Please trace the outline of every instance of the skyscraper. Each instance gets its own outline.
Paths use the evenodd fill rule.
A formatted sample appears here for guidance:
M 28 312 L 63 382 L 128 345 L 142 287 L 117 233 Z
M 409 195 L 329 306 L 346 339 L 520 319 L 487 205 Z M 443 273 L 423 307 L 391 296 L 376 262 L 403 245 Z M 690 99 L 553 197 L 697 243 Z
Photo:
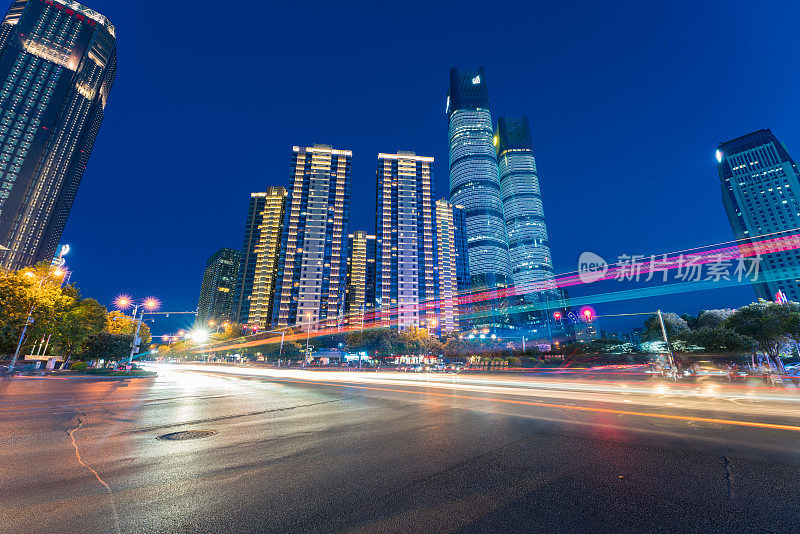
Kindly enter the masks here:
M 420 303 L 435 298 L 435 280 L 433 240 L 434 232 L 432 201 L 432 190 L 433 158 L 418 156 L 413 152 L 400 151 L 396 154 L 379 154 L 377 169 L 376 224 L 377 252 L 376 306 L 380 309 L 381 325 L 401 327 L 424 326 L 425 313 L 420 307 Z
M 375 303 L 376 265 L 376 236 L 368 234 L 363 231 L 355 231 L 348 236 L 348 252 L 346 314 L 348 324 L 363 324 L 364 314 L 374 311 Z
M 450 72 L 450 83 L 447 101 L 447 110 L 449 121 L 450 187 L 450 202 L 465 207 L 468 244 L 469 271 L 473 288 L 509 287 L 513 282 L 504 218 L 495 149 L 493 145 L 493 128 L 484 68 L 468 71 L 453 68 Z
M 528 294 L 546 289 L 554 290 L 553 269 L 539 183 L 527 116 L 520 118 L 499 117 L 494 139 L 496 148 L 500 183 L 514 284 L 519 294 Z
M 284 218 L 277 284 L 278 292 L 275 297 L 273 322 L 279 326 L 298 326 L 315 329 L 343 324 L 346 289 L 347 260 L 346 253 L 349 220 L 352 152 L 316 144 L 312 147 L 293 147 L 289 186 Z
M 722 200 L 734 234 L 741 247 L 767 237 L 772 238 L 795 233 L 800 225 L 800 183 L 797 166 L 782 143 L 768 129 L 757 131 L 723 143 L 717 147 L 716 158 L 722 193 Z M 782 290 L 790 301 L 800 301 L 800 249 L 766 254 L 760 261 L 758 275 L 752 282 L 757 297 L 774 301 L 777 293 Z
M 16 269 L 53 258 L 97 135 L 117 68 L 114 28 L 104 16 L 75 2 L 64 0 L 14 0 L 0 27 L 0 244 L 10 250 L 0 250 L 0 265 L 8 269 Z
M 258 260 L 257 250 L 260 240 L 260 229 L 263 222 L 264 209 L 267 203 L 267 192 L 262 192 L 251 193 L 245 225 L 240 265 L 236 283 L 233 318 L 237 322 L 244 324 L 250 324 L 250 307 Z
M 197 323 L 203 325 L 212 320 L 218 323 L 231 319 L 235 285 L 238 272 L 241 253 L 236 250 L 228 248 L 221 248 L 207 260 L 202 282 L 198 308 Z
M 271 324 L 271 312 L 275 291 L 276 275 L 280 246 L 286 195 L 286 189 L 282 187 L 269 187 L 264 198 L 265 204 L 261 217 L 262 221 L 258 229 L 259 240 L 255 250 L 256 258 L 256 265 L 247 321 L 250 325 L 257 325 L 262 328 Z
M 467 253 L 467 242 L 465 232 L 466 219 L 463 207 L 451 204 L 442 198 L 435 203 L 435 214 L 436 240 L 435 249 L 436 265 L 435 270 L 437 283 L 435 305 L 438 327 L 437 332 L 450 332 L 462 327 L 460 316 L 462 310 L 459 305 L 458 295 L 469 289 L 469 277 Z

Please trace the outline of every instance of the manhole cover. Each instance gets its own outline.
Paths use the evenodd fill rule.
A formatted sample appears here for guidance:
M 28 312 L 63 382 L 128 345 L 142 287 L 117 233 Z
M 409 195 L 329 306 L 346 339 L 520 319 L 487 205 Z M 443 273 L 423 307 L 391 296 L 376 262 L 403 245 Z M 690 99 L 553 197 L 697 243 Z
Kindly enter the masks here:
M 157 439 L 168 440 L 185 440 L 196 439 L 211 436 L 216 434 L 218 432 L 211 430 L 191 430 L 187 431 L 183 431 L 170 433 L 161 436 Z

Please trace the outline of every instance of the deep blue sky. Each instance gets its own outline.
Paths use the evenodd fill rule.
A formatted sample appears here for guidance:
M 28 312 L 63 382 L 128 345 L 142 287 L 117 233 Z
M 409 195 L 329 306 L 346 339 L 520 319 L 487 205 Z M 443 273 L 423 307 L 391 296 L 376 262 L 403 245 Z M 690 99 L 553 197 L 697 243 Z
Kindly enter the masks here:
M 157 8 L 118 0 L 93 0 L 87 5 L 106 15 L 117 26 L 119 70 L 102 127 L 62 240 L 72 245 L 68 263 L 82 292 L 109 305 L 116 293 L 159 296 L 168 310 L 195 310 L 205 259 L 221 246 L 240 248 L 249 192 L 287 183 L 291 145 L 320 142 L 354 150 L 352 228 L 374 229 L 376 153 L 404 149 L 436 157 L 436 192 L 448 196 L 446 95 L 449 67 L 486 66 L 493 115 L 529 115 L 556 271 L 573 271 L 581 251 L 590 250 L 612 259 L 623 253 L 651 254 L 729 240 L 732 236 L 720 199 L 713 152 L 718 142 L 761 128 L 772 128 L 796 158 L 800 157 L 799 45 L 796 2 L 553 2 L 292 3 L 288 2 L 160 2 Z M 661 308 L 678 311 L 740 305 L 754 298 L 749 286 L 598 306 L 599 313 Z M 169 327 L 159 321 L 154 334 Z

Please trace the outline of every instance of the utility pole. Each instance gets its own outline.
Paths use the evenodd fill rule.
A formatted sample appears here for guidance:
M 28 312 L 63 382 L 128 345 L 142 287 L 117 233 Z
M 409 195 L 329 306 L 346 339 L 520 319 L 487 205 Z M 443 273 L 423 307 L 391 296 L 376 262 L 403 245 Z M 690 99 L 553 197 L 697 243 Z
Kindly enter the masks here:
M 658 308 L 657 313 L 659 320 L 662 333 L 663 339 L 667 347 L 668 355 L 669 355 L 670 365 L 677 378 L 677 370 L 675 366 L 675 362 L 673 353 L 668 339 L 664 321 L 662 313 Z
M 131 346 L 131 351 L 129 359 L 129 363 L 132 364 L 132 362 L 134 355 L 138 350 L 140 341 L 139 339 L 140 327 L 142 322 L 144 311 L 144 307 L 141 313 L 137 322 L 135 331 Z M 136 307 L 134 310 L 134 319 L 136 312 Z

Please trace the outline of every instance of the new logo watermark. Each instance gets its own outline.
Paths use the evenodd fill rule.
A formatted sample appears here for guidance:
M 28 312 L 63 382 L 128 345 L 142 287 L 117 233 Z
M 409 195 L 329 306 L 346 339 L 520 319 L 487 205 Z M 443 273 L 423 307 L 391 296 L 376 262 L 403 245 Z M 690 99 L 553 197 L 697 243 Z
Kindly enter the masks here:
M 578 263 L 578 276 L 582 283 L 592 283 L 600 280 L 637 281 L 650 282 L 659 272 L 662 283 L 669 280 L 669 272 L 673 273 L 673 280 L 685 282 L 711 281 L 715 282 L 735 280 L 741 283 L 743 280 L 758 281 L 761 256 L 744 257 L 730 255 L 703 253 L 670 256 L 666 255 L 620 255 L 615 263 L 610 265 L 599 255 L 586 251 L 580 255 Z
M 607 262 L 600 256 L 587 250 L 580 255 L 578 263 L 578 271 L 579 279 L 584 283 L 591 283 L 604 278 L 609 267 Z

